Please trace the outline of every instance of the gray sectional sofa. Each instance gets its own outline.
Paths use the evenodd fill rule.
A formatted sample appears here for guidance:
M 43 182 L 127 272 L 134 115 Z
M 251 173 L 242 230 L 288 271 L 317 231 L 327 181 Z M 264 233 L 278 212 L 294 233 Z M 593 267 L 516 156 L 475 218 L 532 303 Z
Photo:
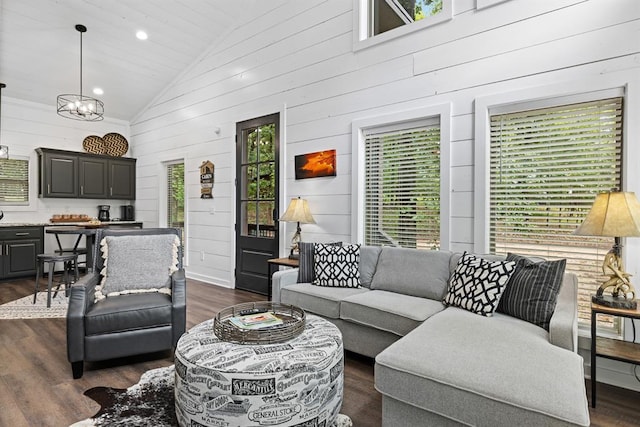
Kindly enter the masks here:
M 485 317 L 457 307 L 447 307 L 442 302 L 449 280 L 461 255 L 445 251 L 423 251 L 400 248 L 361 246 L 359 268 L 361 288 L 322 287 L 307 283 L 298 283 L 298 269 L 276 272 L 273 277 L 273 300 L 298 306 L 333 322 L 343 333 L 344 349 L 375 358 L 375 384 L 383 399 L 383 426 L 390 426 L 541 426 L 590 425 L 584 380 L 583 359 L 577 353 L 577 277 L 566 272 L 548 331 L 529 322 L 500 313 Z

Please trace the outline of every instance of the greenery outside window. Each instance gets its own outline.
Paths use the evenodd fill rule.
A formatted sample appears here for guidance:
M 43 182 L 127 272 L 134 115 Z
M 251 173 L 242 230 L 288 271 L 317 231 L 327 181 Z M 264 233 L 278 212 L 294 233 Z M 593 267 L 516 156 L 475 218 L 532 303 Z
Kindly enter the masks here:
M 576 236 L 572 234 L 588 213 L 597 193 L 621 187 L 622 169 L 622 97 L 601 100 L 497 114 L 490 112 L 490 170 L 489 243 L 491 252 L 506 254 L 510 252 L 553 259 L 567 258 L 567 271 L 577 274 L 579 286 L 578 297 L 578 316 L 581 323 L 590 323 L 590 299 L 603 279 L 601 268 L 602 259 L 613 243 L 613 238 Z M 614 319 L 602 316 L 600 325 L 618 334 L 619 326 Z
M 363 130 L 365 148 L 364 205 L 364 244 L 369 245 L 382 245 L 434 250 L 440 248 L 440 127 L 439 120 L 434 118 L 420 121 L 366 129 Z
M 167 164 L 167 226 L 182 229 L 182 235 L 183 254 L 186 253 L 186 245 L 184 231 L 185 203 L 184 194 L 184 162 Z
M 18 159 L 0 159 L 0 205 L 29 205 L 29 161 Z

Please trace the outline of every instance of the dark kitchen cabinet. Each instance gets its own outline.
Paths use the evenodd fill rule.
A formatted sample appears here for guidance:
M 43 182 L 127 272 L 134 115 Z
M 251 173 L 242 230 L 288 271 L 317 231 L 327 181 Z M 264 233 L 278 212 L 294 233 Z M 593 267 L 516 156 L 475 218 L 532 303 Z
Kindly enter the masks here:
M 0 279 L 8 279 L 16 277 L 35 276 L 37 263 L 36 256 L 43 252 L 43 227 L 2 227 L 0 230 Z
M 79 180 L 80 192 L 79 197 L 84 198 L 103 199 L 108 197 L 108 166 L 106 161 L 101 158 L 86 158 L 82 156 L 79 159 Z
M 39 162 L 39 197 L 56 197 L 77 198 L 135 200 L 136 159 L 117 157 L 43 148 L 38 148 Z
M 112 159 L 108 161 L 109 179 L 110 186 L 109 189 L 109 198 L 115 199 L 134 200 L 135 198 L 135 187 L 136 165 L 134 159 Z
M 41 156 L 40 161 L 39 193 L 42 197 L 59 198 L 74 198 L 78 197 L 78 156 L 65 153 L 44 151 Z

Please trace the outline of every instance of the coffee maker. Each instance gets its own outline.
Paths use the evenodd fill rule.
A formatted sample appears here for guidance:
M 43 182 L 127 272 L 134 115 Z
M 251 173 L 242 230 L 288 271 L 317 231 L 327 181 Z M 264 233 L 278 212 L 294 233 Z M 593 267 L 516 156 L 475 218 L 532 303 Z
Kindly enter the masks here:
M 109 212 L 110 208 L 110 205 L 98 205 L 99 212 L 98 213 L 98 220 L 103 222 L 108 221 L 110 221 L 110 216 Z

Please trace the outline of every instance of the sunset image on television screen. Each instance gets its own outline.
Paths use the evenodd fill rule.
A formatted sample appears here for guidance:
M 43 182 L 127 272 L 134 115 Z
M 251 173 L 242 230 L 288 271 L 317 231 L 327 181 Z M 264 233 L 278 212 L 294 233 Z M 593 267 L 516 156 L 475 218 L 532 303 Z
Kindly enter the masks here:
M 336 150 L 327 150 L 318 152 L 295 156 L 295 175 L 296 179 L 301 179 L 336 175 Z

